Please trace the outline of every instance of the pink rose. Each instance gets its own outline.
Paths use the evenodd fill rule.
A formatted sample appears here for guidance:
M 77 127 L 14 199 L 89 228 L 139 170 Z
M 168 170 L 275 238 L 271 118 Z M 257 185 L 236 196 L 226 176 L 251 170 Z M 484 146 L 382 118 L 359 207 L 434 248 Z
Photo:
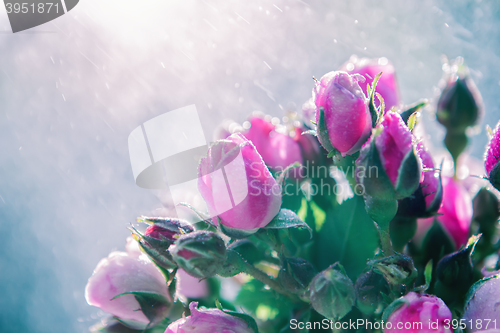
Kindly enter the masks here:
M 191 312 L 190 316 L 178 320 L 169 325 L 164 333 L 236 333 L 256 333 L 245 320 L 225 313 L 218 309 L 207 309 L 201 310 L 197 309 L 198 303 L 196 302 L 191 302 L 189 306 Z
M 208 284 L 206 280 L 191 276 L 187 272 L 182 269 L 178 269 L 176 274 L 177 282 L 177 293 L 187 298 L 196 299 L 207 297 L 209 293 L 209 289 Z
M 249 232 L 254 232 L 268 224 L 279 212 L 282 201 L 280 186 L 273 177 L 253 144 L 240 134 L 233 134 L 225 140 L 220 140 L 210 147 L 207 156 L 200 161 L 199 171 L 198 188 L 207 204 L 211 216 L 218 216 L 224 226 L 236 229 L 243 229 Z M 228 188 L 231 188 L 231 197 L 228 197 Z
M 141 307 L 134 295 L 125 295 L 115 298 L 117 296 L 123 293 L 132 292 L 142 292 L 158 294 L 164 298 L 164 312 L 166 316 L 171 303 L 171 299 L 168 290 L 165 277 L 157 267 L 146 255 L 140 252 L 136 241 L 130 238 L 127 245 L 127 252 L 112 252 L 108 257 L 101 260 L 95 269 L 93 274 L 89 279 L 85 289 L 85 296 L 88 304 L 98 307 L 114 316 L 126 321 L 132 321 L 132 327 L 143 327 L 151 321 L 141 310 L 140 312 Z
M 469 236 L 469 230 L 473 214 L 472 199 L 470 195 L 461 182 L 450 177 L 443 177 L 443 200 L 437 216 L 425 219 L 419 219 L 416 234 L 414 239 L 417 243 L 421 243 L 435 220 L 439 223 L 454 245 L 455 249 L 459 249 L 462 245 L 466 244 Z
M 386 320 L 384 333 L 397 333 L 401 332 L 414 333 L 452 333 L 451 329 L 447 328 L 445 320 L 452 321 L 452 316 L 451 312 L 443 301 L 438 297 L 431 295 L 423 295 L 413 292 L 411 292 L 394 302 L 401 302 L 401 306 L 393 311 Z M 437 327 L 429 327 L 429 323 L 436 323 L 437 320 Z
M 472 328 L 477 332 L 488 332 L 487 329 L 495 328 L 494 321 L 497 323 L 496 327 L 498 330 L 498 322 L 500 322 L 500 309 L 499 305 L 500 293 L 500 276 L 498 275 L 481 280 L 474 284 L 471 288 L 468 295 L 468 299 L 465 304 L 463 319 L 467 322 L 470 328 L 469 320 L 475 325 Z M 482 327 L 478 327 L 476 323 L 482 323 Z M 491 323 L 487 327 L 486 325 L 487 321 Z
M 368 138 L 371 132 L 372 124 L 372 120 L 368 106 L 368 101 L 358 83 L 363 77 L 359 75 L 350 75 L 341 71 L 327 73 L 317 82 L 313 91 L 313 99 L 316 106 L 316 123 L 320 124 L 320 108 L 324 110 L 324 120 L 326 128 L 326 133 L 318 133 L 318 137 L 320 142 L 327 151 L 338 150 L 344 156 L 353 154 L 357 152 Z M 317 131 L 323 131 L 319 127 Z
M 400 106 L 400 95 L 394 67 L 386 58 L 371 59 L 365 58 L 358 59 L 356 56 L 352 56 L 350 60 L 341 66 L 340 70 L 348 72 L 350 74 L 358 74 L 362 75 L 367 79 L 363 82 L 361 80 L 359 84 L 363 92 L 367 93 L 367 84 L 371 86 L 376 75 L 381 72 L 383 73 L 378 82 L 375 90 L 381 95 L 384 100 L 386 110 L 388 110 L 394 106 Z M 378 99 L 376 97 L 375 99 L 377 107 L 379 104 Z
M 251 141 L 264 161 L 266 165 L 275 170 L 281 171 L 290 165 L 297 162 L 303 165 L 303 161 L 301 147 L 297 140 L 300 135 L 300 132 L 294 137 L 284 133 L 277 132 L 274 125 L 259 117 L 252 117 L 250 120 L 251 127 L 245 132 L 243 134 L 247 139 Z

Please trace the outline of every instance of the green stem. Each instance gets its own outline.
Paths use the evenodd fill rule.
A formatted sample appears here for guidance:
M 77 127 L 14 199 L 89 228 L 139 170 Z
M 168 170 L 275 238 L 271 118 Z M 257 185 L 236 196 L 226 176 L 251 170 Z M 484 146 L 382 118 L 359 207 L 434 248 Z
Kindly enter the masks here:
M 381 229 L 377 224 L 377 228 L 379 233 L 381 244 L 382 251 L 384 252 L 385 256 L 389 256 L 393 254 L 394 254 L 394 252 L 391 241 L 389 229 Z
M 270 288 L 279 293 L 290 298 L 295 301 L 298 300 L 297 296 L 289 292 L 280 285 L 279 283 L 264 272 L 258 269 L 249 263 L 245 262 L 244 270 L 242 271 L 249 275 L 250 275 L 261 282 L 269 286 Z

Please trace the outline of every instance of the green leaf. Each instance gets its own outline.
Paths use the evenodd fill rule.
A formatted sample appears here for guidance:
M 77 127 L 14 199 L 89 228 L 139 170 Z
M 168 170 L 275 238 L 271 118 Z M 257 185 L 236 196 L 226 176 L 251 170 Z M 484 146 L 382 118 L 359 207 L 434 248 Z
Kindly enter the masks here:
M 344 266 L 347 274 L 354 281 L 366 266 L 367 260 L 372 259 L 379 245 L 379 238 L 377 230 L 372 220 L 368 215 L 364 207 L 364 202 L 362 197 L 357 196 L 347 200 L 327 212 L 323 226 L 317 237 L 316 247 L 314 256 L 318 270 L 324 270 L 337 261 Z
M 405 304 L 409 306 L 409 301 L 403 298 L 399 298 L 392 302 L 384 311 L 382 316 L 382 320 L 386 322 L 391 314 L 396 310 L 398 309 Z
M 385 112 L 385 103 L 383 98 L 379 93 L 375 93 L 376 96 L 380 103 L 379 115 L 379 118 L 383 117 L 383 116 Z
M 282 188 L 283 190 L 283 184 L 285 180 L 288 176 L 289 175 L 289 171 L 295 168 L 299 168 L 302 167 L 302 164 L 298 162 L 294 162 L 296 163 L 291 164 L 285 168 L 282 172 L 279 173 L 277 179 L 276 179 L 281 189 Z
M 427 105 L 428 104 L 427 100 L 423 100 L 423 101 L 418 103 L 413 106 L 410 107 L 404 111 L 400 114 L 403 120 L 408 126 L 409 128 L 409 118 L 413 115 L 421 111 L 420 109 Z
M 299 228 L 303 228 L 307 229 L 310 233 L 312 239 L 312 229 L 304 221 L 300 219 L 298 215 L 292 211 L 287 209 L 281 209 L 280 211 L 273 219 L 264 229 L 276 229 Z
M 338 151 L 331 143 L 329 137 L 325 119 L 325 112 L 323 107 L 319 107 L 319 115 L 317 127 L 317 135 L 318 139 L 322 145 L 329 153 L 329 154 L 333 152 L 337 153 Z
M 139 304 L 140 305 L 140 309 L 146 317 L 150 320 L 150 324 L 154 325 L 164 319 L 168 313 L 170 301 L 164 296 L 160 294 L 149 292 L 135 291 L 133 292 L 127 292 L 119 294 L 112 298 L 113 300 L 122 296 L 127 295 L 133 295 Z
M 413 291 L 418 292 L 425 292 L 430 286 L 432 278 L 433 262 L 431 259 L 426 265 L 425 268 L 424 272 L 425 284 L 423 285 L 417 286 L 417 287 L 413 289 Z
M 266 289 L 263 283 L 255 279 L 252 279 L 244 284 L 240 290 L 234 302 L 235 305 L 245 308 L 249 313 L 258 318 L 258 309 L 265 309 L 271 312 L 281 314 L 279 315 L 288 314 L 293 309 L 294 305 L 288 298 L 277 293 L 270 289 Z
M 420 176 L 422 171 L 417 154 L 414 147 L 413 147 L 404 158 L 398 171 L 398 175 L 396 185 L 396 193 L 399 199 L 407 197 L 413 194 L 418 187 L 420 183 Z

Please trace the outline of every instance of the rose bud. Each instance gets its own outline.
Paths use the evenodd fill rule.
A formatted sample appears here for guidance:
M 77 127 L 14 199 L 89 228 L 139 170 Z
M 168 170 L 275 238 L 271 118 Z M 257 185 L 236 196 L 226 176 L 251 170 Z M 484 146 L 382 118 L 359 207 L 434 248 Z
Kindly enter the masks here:
M 475 125 L 483 112 L 483 105 L 481 96 L 477 88 L 468 73 L 468 69 L 463 63 L 463 58 L 457 58 L 451 65 L 447 64 L 444 66 L 445 70 L 445 86 L 438 101 L 436 117 L 441 124 L 446 127 L 447 131 L 444 141 L 445 145 L 452 156 L 456 165 L 459 156 L 468 144 L 468 138 L 466 132 L 467 128 Z
M 185 297 L 191 299 L 200 299 L 205 297 L 209 295 L 209 288 L 207 280 L 200 280 L 200 278 L 194 277 L 190 275 L 182 269 L 178 269 L 176 273 L 177 282 L 176 287 L 177 294 Z
M 414 292 L 411 292 L 406 295 L 394 301 L 384 312 L 382 320 L 385 322 L 385 333 L 397 333 L 401 332 L 424 333 L 452 333 L 449 323 L 452 319 L 451 311 L 441 299 L 432 295 L 419 294 Z
M 489 252 L 495 241 L 494 239 L 496 235 L 498 223 L 500 216 L 500 203 L 498 197 L 491 191 L 483 187 L 477 193 L 473 200 L 473 227 L 470 228 L 474 230 L 473 234 L 481 234 L 482 236 L 477 246 L 479 252 Z
M 478 236 L 473 236 L 470 239 L 466 247 L 459 251 L 446 255 L 438 262 L 435 274 L 436 279 L 434 287 L 434 294 L 442 299 L 448 304 L 453 304 L 457 302 L 463 302 L 462 295 L 464 295 L 471 286 L 474 280 L 474 269 L 471 257 L 475 247 L 480 237 Z
M 383 73 L 379 79 L 376 88 L 376 92 L 380 94 L 383 98 L 386 110 L 388 110 L 395 106 L 397 107 L 400 103 L 400 96 L 394 66 L 384 57 L 376 59 L 361 58 L 360 59 L 353 55 L 345 64 L 341 66 L 340 70 L 348 72 L 350 74 L 358 74 L 362 75 L 367 79 L 363 82 L 361 80 L 359 84 L 363 92 L 367 92 L 367 85 L 372 85 L 374 79 L 378 73 Z M 377 107 L 379 104 L 378 99 L 375 99 Z
M 202 231 L 197 231 L 180 236 L 170 248 L 170 252 L 173 258 L 180 268 L 184 269 L 189 275 L 199 278 L 205 278 L 214 276 L 222 267 L 226 259 L 226 248 L 223 240 L 216 234 L 212 232 Z
M 496 189 L 500 190 L 500 121 L 493 132 L 486 151 L 485 156 L 485 167 L 488 178 L 490 182 Z
M 294 293 L 299 293 L 305 290 L 311 281 L 315 276 L 317 272 L 313 265 L 311 263 L 304 259 L 296 257 L 288 257 L 283 259 L 281 265 L 282 267 L 278 275 L 278 280 L 283 287 L 288 290 Z
M 281 190 L 278 184 L 269 171 L 254 145 L 240 134 L 233 134 L 226 140 L 218 141 L 210 147 L 207 157 L 201 160 L 199 170 L 198 188 L 206 203 L 211 216 L 219 216 L 213 220 L 216 224 L 220 220 L 226 231 L 232 229 L 242 230 L 248 234 L 256 232 L 260 228 L 265 227 L 278 213 L 282 204 Z M 228 198 L 228 184 L 231 189 L 232 198 Z M 225 176 L 221 171 L 223 167 Z
M 318 138 L 323 147 L 329 152 L 338 151 L 342 156 L 351 155 L 357 152 L 370 135 L 372 124 L 372 119 L 368 105 L 368 101 L 357 81 L 362 81 L 363 77 L 359 75 L 350 75 L 341 71 L 335 71 L 324 75 L 316 84 L 313 90 L 313 99 L 316 106 L 316 118 Z
M 493 324 L 496 320 L 496 323 L 500 322 L 500 311 L 498 304 L 500 297 L 500 275 L 494 275 L 494 276 L 483 279 L 475 283 L 470 289 L 467 295 L 464 310 L 463 318 L 468 324 L 468 328 L 472 328 L 474 330 L 481 327 L 483 329 L 495 327 Z M 485 327 L 486 321 L 490 321 L 492 325 L 488 327 Z M 476 327 L 476 323 L 479 323 L 482 322 L 484 326 L 480 327 Z M 472 321 L 472 327 L 470 327 L 470 321 Z
M 85 289 L 85 296 L 88 304 L 95 306 L 119 318 L 129 326 L 136 329 L 144 329 L 149 322 L 155 324 L 167 315 L 172 303 L 165 277 L 157 267 L 145 254 L 141 253 L 133 239 L 127 245 L 127 252 L 113 252 L 107 257 L 100 261 L 89 279 Z
M 381 313 L 387 304 L 387 300 L 391 292 L 389 284 L 383 276 L 372 268 L 367 272 L 360 275 L 356 281 L 355 285 L 356 299 L 356 305 L 360 311 L 368 315 L 375 313 Z
M 432 216 L 436 214 L 441 205 L 443 194 L 440 175 L 434 170 L 435 166 L 430 153 L 425 148 L 422 142 L 418 142 L 416 146 L 417 153 L 422 162 L 422 166 L 424 170 L 422 179 L 416 191 L 410 196 L 398 201 L 398 216 L 423 218 Z
M 416 191 L 422 178 L 422 164 L 414 146 L 414 137 L 398 113 L 392 112 L 387 112 L 369 140 L 363 145 L 359 157 L 356 161 L 356 175 L 358 186 L 363 189 L 366 200 L 366 208 L 372 218 L 377 222 L 389 222 L 396 214 L 398 205 L 396 200 L 408 197 Z
M 135 232 L 140 246 L 147 255 L 159 266 L 166 269 L 171 269 L 176 267 L 176 266 L 168 250 L 169 246 L 173 244 L 177 237 L 182 234 L 194 231 L 194 228 L 186 221 L 172 218 L 148 217 L 140 217 L 137 221 L 152 224 L 145 230 L 144 234 L 137 232 Z
M 450 68 L 456 69 L 454 73 L 450 71 L 445 74 L 445 86 L 441 93 L 438 103 L 436 116 L 438 121 L 447 128 L 448 131 L 459 133 L 463 133 L 467 128 L 476 124 L 481 115 L 482 111 L 483 105 L 481 96 L 476 86 L 468 74 L 468 69 L 463 63 L 463 59 L 457 58 Z M 444 66 L 445 69 L 451 66 Z
M 310 293 L 310 302 L 313 308 L 319 313 L 329 319 L 334 320 L 338 320 L 342 318 L 350 312 L 355 303 L 355 292 L 353 283 L 346 274 L 344 268 L 338 262 L 325 270 L 317 274 L 315 278 L 311 282 L 309 287 Z
M 173 243 L 179 235 L 191 232 L 195 230 L 190 223 L 184 220 L 171 218 L 151 217 L 142 217 L 138 220 L 146 223 L 151 224 L 144 232 L 144 236 L 155 239 L 155 240 L 168 242 Z
M 256 325 L 255 322 L 250 322 L 238 316 L 227 313 L 218 309 L 205 309 L 201 310 L 197 309 L 198 303 L 196 302 L 191 302 L 189 306 L 191 315 L 185 318 L 182 318 L 170 324 L 164 333 L 190 333 L 227 332 L 250 333 L 257 333 Z

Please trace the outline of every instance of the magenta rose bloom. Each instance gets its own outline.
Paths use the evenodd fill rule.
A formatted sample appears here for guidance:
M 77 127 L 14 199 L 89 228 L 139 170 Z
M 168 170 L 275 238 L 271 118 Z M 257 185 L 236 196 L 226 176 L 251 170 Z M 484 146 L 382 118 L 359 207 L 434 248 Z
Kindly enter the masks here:
M 185 318 L 182 318 L 170 324 L 164 333 L 234 333 L 255 333 L 254 329 L 252 329 L 246 321 L 242 319 L 225 313 L 218 309 L 207 309 L 201 310 L 197 309 L 198 303 L 196 302 L 191 302 L 189 306 L 191 315 Z
M 399 106 L 400 102 L 400 95 L 394 67 L 386 58 L 371 59 L 365 58 L 360 59 L 354 56 L 342 66 L 339 70 L 348 72 L 350 74 L 358 74 L 362 75 L 367 79 L 363 82 L 361 80 L 359 84 L 363 92 L 367 92 L 367 84 L 371 86 L 376 75 L 381 72 L 383 73 L 378 81 L 376 88 L 376 92 L 380 94 L 384 100 L 386 110 L 388 110 L 394 106 Z M 377 98 L 375 98 L 376 104 L 378 107 L 379 103 Z
M 318 123 L 318 138 L 320 142 L 327 151 L 338 150 L 344 156 L 353 154 L 357 152 L 368 138 L 370 134 L 372 125 L 372 120 L 368 106 L 368 101 L 358 83 L 363 77 L 359 75 L 350 75 L 341 71 L 335 71 L 324 75 L 316 84 L 313 90 L 313 99 L 316 106 L 316 123 Z M 321 109 L 324 111 L 324 122 L 325 128 L 321 129 L 320 114 Z
M 297 139 L 292 137 L 287 134 L 277 132 L 274 125 L 259 117 L 255 116 L 250 119 L 251 126 L 248 131 L 247 131 L 242 134 L 253 143 L 258 152 L 262 157 L 267 166 L 274 170 L 281 171 L 290 165 L 297 162 L 303 165 L 303 161 L 301 147 L 297 140 L 300 134 L 296 135 Z
M 384 313 L 384 318 L 388 317 L 385 323 L 385 333 L 396 333 L 400 332 L 415 333 L 452 333 L 451 329 L 447 328 L 446 321 L 452 321 L 452 316 L 451 312 L 443 301 L 438 297 L 431 295 L 423 295 L 413 292 L 411 292 L 397 300 L 392 304 L 402 304 L 389 314 Z M 429 328 L 429 322 L 435 324 L 437 320 L 437 325 Z
M 222 224 L 226 227 L 254 232 L 267 225 L 280 210 L 282 200 L 280 187 L 273 177 L 253 144 L 240 134 L 233 134 L 225 140 L 220 140 L 210 147 L 207 156 L 200 161 L 199 171 L 198 188 L 208 207 L 209 212 L 212 217 L 218 216 Z M 228 187 L 231 191 L 229 195 Z M 213 219 L 216 224 L 217 219 Z
M 449 177 L 443 177 L 443 194 L 442 203 L 437 216 L 425 219 L 419 219 L 418 224 L 417 231 L 414 239 L 417 244 L 421 243 L 434 222 L 437 221 L 453 243 L 455 249 L 459 249 L 462 245 L 466 244 L 469 236 L 469 229 L 471 224 L 473 212 L 472 199 L 470 195 L 461 182 Z
M 472 329 L 476 332 L 488 332 L 487 329 L 495 328 L 494 320 L 496 320 L 497 333 L 499 328 L 498 324 L 500 321 L 500 308 L 498 304 L 500 297 L 500 275 L 496 275 L 491 277 L 483 279 L 474 284 L 469 291 L 465 305 L 463 318 L 467 323 L 470 329 L 470 325 L 469 321 L 472 321 L 473 325 Z M 476 323 L 482 323 L 481 327 Z M 486 326 L 487 322 L 491 323 L 487 326 Z
M 496 189 L 500 190 L 500 121 L 496 127 L 494 131 L 491 139 L 487 147 L 485 155 L 485 167 L 488 178 L 490 182 Z
M 101 260 L 95 269 L 93 274 L 89 279 L 85 289 L 85 296 L 88 304 L 98 307 L 124 321 L 130 326 L 134 328 L 143 328 L 152 321 L 141 311 L 141 307 L 134 295 L 125 295 L 115 298 L 122 293 L 133 292 L 155 293 L 164 299 L 164 315 L 166 316 L 171 304 L 171 300 L 164 275 L 161 272 L 157 267 L 145 254 L 141 253 L 136 241 L 129 239 L 127 246 L 127 252 L 112 252 L 108 257 Z

